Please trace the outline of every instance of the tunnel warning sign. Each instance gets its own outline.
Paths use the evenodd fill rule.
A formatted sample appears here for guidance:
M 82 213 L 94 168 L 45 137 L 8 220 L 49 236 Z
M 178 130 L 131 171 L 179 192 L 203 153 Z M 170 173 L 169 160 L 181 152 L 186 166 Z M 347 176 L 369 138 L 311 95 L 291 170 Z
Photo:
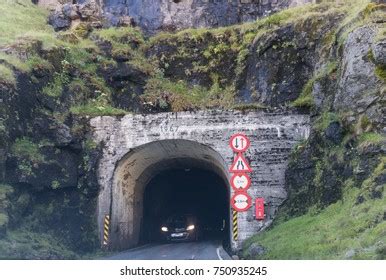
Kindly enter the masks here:
M 242 154 L 238 154 L 233 163 L 230 169 L 230 172 L 235 173 L 239 173 L 252 172 L 252 171 L 248 163 Z
M 251 184 L 251 180 L 248 174 L 241 174 L 237 173 L 233 175 L 231 179 L 231 185 L 232 187 L 236 192 L 245 191 L 249 188 Z
M 246 135 L 239 133 L 233 135 L 230 140 L 230 146 L 234 152 L 239 153 L 245 152 L 249 147 L 250 145 L 250 141 Z
M 232 208 L 239 212 L 242 212 L 247 210 L 251 207 L 252 201 L 251 197 L 246 193 L 245 192 L 241 193 L 235 193 L 231 199 Z

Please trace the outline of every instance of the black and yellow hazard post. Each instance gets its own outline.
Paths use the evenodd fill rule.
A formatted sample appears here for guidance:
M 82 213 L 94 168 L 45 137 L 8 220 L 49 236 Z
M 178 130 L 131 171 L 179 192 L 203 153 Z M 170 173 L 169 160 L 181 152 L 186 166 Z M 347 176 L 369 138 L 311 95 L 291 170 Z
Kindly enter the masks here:
M 103 247 L 106 248 L 108 247 L 109 241 L 109 235 L 110 221 L 110 217 L 109 215 L 105 215 L 104 222 L 103 240 Z
M 232 210 L 233 212 L 233 240 L 236 241 L 238 240 L 238 212 L 234 210 Z

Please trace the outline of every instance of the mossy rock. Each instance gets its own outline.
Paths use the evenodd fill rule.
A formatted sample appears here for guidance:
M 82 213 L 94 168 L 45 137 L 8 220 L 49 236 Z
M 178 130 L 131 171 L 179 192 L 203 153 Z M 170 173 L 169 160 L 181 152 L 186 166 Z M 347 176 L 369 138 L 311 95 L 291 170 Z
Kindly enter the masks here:
M 4 213 L 0 213 L 0 238 L 4 237 L 6 234 L 8 222 L 8 216 Z

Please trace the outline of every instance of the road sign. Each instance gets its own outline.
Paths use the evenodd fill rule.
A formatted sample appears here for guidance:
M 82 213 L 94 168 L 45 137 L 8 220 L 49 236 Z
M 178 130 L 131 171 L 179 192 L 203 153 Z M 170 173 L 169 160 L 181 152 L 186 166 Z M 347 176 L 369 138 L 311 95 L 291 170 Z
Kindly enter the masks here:
M 241 191 L 245 191 L 249 188 L 251 184 L 251 180 L 248 174 L 238 173 L 236 173 L 232 176 L 231 181 L 231 185 L 233 189 L 237 192 Z
M 252 201 L 250 196 L 246 193 L 242 192 L 244 193 L 235 193 L 231 199 L 232 208 L 239 212 L 242 212 L 248 210 L 251 206 Z
M 257 198 L 255 201 L 255 216 L 257 220 L 264 220 L 265 218 L 264 200 L 264 198 Z
M 230 169 L 230 172 L 235 173 L 239 173 L 252 172 L 252 171 L 248 163 L 241 153 L 239 153 L 235 159 Z
M 245 152 L 249 147 L 250 145 L 250 141 L 246 135 L 239 133 L 238 134 L 234 134 L 231 138 L 229 144 L 233 151 L 239 153 Z

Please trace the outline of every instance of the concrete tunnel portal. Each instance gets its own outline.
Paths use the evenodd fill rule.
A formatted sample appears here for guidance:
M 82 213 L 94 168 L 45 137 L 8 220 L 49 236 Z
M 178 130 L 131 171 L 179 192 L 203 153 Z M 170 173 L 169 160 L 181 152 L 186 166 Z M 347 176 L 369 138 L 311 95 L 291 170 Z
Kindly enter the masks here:
M 229 188 L 225 161 L 217 152 L 205 145 L 189 140 L 176 139 L 156 141 L 137 147 L 130 152 L 119 161 L 114 175 L 111 220 L 111 242 L 117 248 L 133 247 L 143 243 L 152 242 L 161 240 L 159 233 L 163 221 L 169 216 L 177 213 L 184 214 L 191 214 L 197 217 L 204 228 L 220 224 L 225 221 L 223 237 L 218 234 L 215 238 L 227 239 L 229 230 Z
M 203 217 L 203 224 L 208 227 L 223 221 L 223 233 L 211 237 L 217 240 L 223 240 L 234 251 L 239 250 L 246 239 L 268 227 L 272 222 L 280 206 L 287 197 L 285 186 L 285 172 L 290 154 L 294 147 L 309 136 L 309 116 L 295 112 L 277 111 L 271 112 L 262 110 L 249 112 L 212 110 L 208 111 L 169 113 L 162 113 L 150 115 L 138 115 L 130 114 L 120 117 L 107 116 L 91 118 L 90 123 L 93 129 L 93 140 L 102 147 L 102 155 L 98 164 L 98 183 L 100 188 L 98 200 L 97 217 L 100 241 L 103 247 L 105 228 L 104 221 L 106 216 L 110 217 L 108 242 L 107 247 L 113 250 L 123 250 L 146 243 L 159 241 L 157 234 L 164 219 L 171 214 L 179 212 L 191 213 Z M 250 175 L 252 183 L 248 193 L 252 200 L 263 197 L 267 203 L 265 220 L 255 220 L 253 206 L 245 212 L 237 212 L 237 237 L 233 232 L 233 215 L 230 204 L 230 198 L 235 194 L 229 183 L 231 175 L 229 169 L 234 159 L 235 155 L 229 146 L 229 140 L 234 133 L 244 133 L 251 141 L 251 147 L 244 153 L 252 169 Z M 211 224 L 209 216 L 213 216 Z

